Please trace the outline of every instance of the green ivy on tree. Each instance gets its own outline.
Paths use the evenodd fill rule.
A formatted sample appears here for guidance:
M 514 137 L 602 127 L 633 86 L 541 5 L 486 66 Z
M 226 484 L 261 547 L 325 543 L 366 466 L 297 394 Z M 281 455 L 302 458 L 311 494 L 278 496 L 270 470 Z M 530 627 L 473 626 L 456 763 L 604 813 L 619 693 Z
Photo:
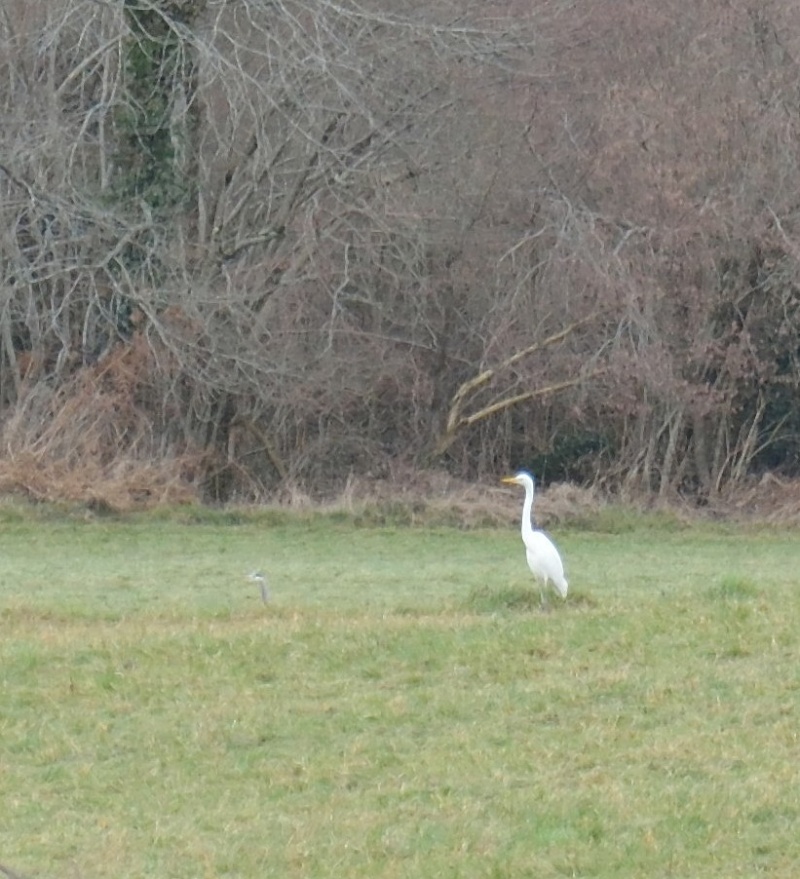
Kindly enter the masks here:
M 118 173 L 116 195 L 124 202 L 144 203 L 154 216 L 163 218 L 186 205 L 192 193 L 192 182 L 187 171 L 192 148 L 193 113 L 191 109 L 195 86 L 195 68 L 190 46 L 186 38 L 205 6 L 206 0 L 125 0 L 124 11 L 130 32 L 123 47 L 123 75 L 125 98 L 116 116 L 117 145 L 116 154 Z

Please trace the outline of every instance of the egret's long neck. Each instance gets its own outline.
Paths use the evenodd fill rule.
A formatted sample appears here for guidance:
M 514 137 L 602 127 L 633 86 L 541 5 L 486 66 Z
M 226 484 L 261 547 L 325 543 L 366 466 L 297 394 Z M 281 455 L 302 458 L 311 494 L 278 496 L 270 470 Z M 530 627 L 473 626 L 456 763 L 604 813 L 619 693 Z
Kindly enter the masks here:
M 530 533 L 533 529 L 532 522 L 532 509 L 534 494 L 534 490 L 531 484 L 525 485 L 525 498 L 523 506 L 521 529 L 524 538 L 526 533 Z

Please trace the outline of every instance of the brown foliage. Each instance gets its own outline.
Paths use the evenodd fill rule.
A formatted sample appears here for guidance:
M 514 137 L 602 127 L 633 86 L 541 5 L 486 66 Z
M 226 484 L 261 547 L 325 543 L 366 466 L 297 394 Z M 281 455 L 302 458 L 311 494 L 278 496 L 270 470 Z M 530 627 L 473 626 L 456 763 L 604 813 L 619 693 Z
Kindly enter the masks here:
M 209 457 L 191 448 L 174 446 L 165 450 L 143 400 L 154 363 L 151 351 L 141 335 L 130 345 L 116 347 L 102 363 L 81 368 L 70 380 L 53 391 L 43 383 L 31 385 L 3 426 L 2 439 L 5 454 L 0 460 L 0 491 L 23 494 L 36 500 L 79 502 L 118 511 L 161 504 L 188 503 L 196 500 Z

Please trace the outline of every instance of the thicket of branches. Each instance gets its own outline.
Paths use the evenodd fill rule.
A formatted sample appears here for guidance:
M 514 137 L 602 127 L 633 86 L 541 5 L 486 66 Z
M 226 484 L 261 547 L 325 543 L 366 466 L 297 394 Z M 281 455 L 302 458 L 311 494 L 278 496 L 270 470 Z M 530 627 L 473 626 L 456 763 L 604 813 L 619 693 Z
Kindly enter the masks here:
M 41 4 L 9 0 L 0 12 L 0 364 L 0 484 L 40 496 L 94 498 L 121 505 L 142 500 L 261 498 L 285 483 L 331 488 L 354 473 L 382 475 L 394 460 L 474 478 L 514 464 L 532 466 L 546 478 L 596 481 L 633 491 L 714 495 L 767 468 L 796 475 L 799 449 L 800 258 L 800 10 L 790 0 L 718 0 L 693 7 L 677 0 L 544 0 L 533 5 L 463 0 L 54 0 Z

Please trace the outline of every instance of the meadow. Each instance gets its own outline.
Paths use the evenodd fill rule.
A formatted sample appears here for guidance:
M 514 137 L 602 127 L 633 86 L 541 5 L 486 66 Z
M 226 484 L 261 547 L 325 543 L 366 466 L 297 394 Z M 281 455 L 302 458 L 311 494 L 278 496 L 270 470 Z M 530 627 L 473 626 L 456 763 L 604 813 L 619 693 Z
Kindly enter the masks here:
M 363 526 L 349 517 L 184 513 L 92 520 L 9 508 L 0 513 L 0 862 L 27 877 L 206 879 L 213 877 L 721 877 L 800 876 L 800 674 L 798 532 L 608 516 L 554 533 L 570 578 L 570 598 L 543 611 L 528 572 L 517 528 Z M 268 575 L 272 600 L 266 605 L 246 573 L 258 567 Z

